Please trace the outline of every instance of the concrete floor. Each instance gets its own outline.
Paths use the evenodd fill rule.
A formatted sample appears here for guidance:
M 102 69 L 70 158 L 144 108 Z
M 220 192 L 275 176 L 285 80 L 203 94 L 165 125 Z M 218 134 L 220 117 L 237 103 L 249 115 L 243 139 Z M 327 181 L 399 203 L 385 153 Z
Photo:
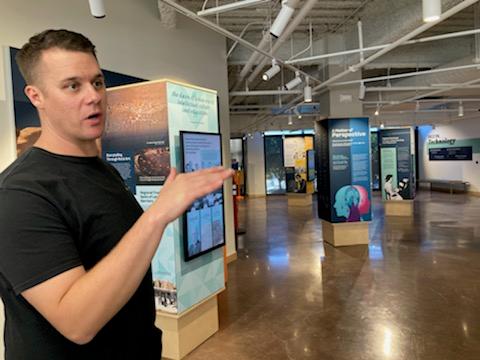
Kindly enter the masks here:
M 459 194 L 452 195 L 427 191 L 419 193 L 415 202 L 415 218 L 384 218 L 380 197 L 374 196 L 374 220 L 370 226 L 371 245 L 336 248 L 322 242 L 321 224 L 316 215 L 316 208 L 287 208 L 286 197 L 280 196 L 247 200 L 240 205 L 240 219 L 247 232 L 239 238 L 238 260 L 229 265 L 229 280 L 227 289 L 219 298 L 220 331 L 189 355 L 187 360 L 244 359 L 396 359 L 421 360 L 480 359 L 480 198 Z

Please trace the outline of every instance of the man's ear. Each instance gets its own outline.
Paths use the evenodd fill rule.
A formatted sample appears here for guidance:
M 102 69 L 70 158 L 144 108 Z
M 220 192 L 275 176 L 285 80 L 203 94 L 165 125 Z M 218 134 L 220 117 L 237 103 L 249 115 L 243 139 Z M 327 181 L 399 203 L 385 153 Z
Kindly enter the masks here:
M 28 97 L 31 102 L 37 109 L 41 109 L 43 105 L 43 95 L 38 87 L 37 87 L 33 85 L 27 85 L 24 90 L 25 95 Z

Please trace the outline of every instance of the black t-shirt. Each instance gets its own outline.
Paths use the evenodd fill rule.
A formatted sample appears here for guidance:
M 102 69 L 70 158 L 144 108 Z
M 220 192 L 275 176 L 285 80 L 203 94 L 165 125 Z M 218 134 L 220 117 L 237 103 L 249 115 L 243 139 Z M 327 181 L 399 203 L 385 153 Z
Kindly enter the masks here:
M 127 304 L 104 326 L 92 341 L 85 345 L 77 345 L 64 337 L 21 296 L 21 292 L 63 272 L 83 264 L 87 272 L 112 249 L 141 215 L 142 210 L 131 193 L 126 188 L 120 176 L 112 167 L 97 157 L 77 157 L 57 155 L 38 148 L 32 148 L 20 157 L 0 175 L 0 294 L 5 306 L 5 338 L 6 360 L 67 359 L 161 359 L 161 331 L 154 326 L 155 312 L 151 271 L 147 272 L 139 287 Z

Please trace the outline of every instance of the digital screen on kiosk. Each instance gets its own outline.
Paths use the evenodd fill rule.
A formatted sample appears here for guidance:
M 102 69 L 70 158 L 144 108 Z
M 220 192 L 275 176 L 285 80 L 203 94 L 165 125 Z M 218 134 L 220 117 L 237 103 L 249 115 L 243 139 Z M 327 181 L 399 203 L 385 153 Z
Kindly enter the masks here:
M 195 201 L 191 207 L 187 210 L 184 216 L 184 234 L 183 239 L 185 260 L 188 261 L 224 245 L 225 243 L 224 218 L 224 201 L 223 186 L 221 188 Z M 180 131 L 183 171 L 186 173 L 222 165 L 221 134 Z

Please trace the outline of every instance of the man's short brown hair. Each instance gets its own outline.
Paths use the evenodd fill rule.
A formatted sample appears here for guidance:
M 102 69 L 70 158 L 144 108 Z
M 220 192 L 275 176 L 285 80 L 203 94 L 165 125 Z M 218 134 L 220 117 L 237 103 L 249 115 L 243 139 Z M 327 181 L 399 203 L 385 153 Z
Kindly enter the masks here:
M 49 29 L 33 36 L 29 40 L 16 55 L 16 61 L 23 76 L 27 84 L 32 84 L 36 79 L 36 70 L 43 51 L 53 48 L 57 48 L 72 51 L 78 51 L 92 54 L 96 59 L 95 47 L 91 41 L 82 34 L 63 29 L 57 30 L 53 30 Z

